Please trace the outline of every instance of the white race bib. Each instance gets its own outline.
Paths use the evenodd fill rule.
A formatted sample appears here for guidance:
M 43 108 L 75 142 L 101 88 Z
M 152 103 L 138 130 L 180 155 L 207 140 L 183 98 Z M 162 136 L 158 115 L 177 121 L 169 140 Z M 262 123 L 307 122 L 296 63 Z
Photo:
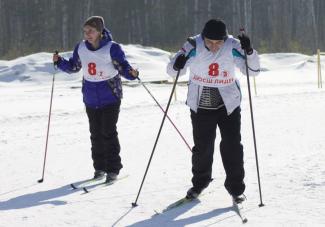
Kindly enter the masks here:
M 231 41 L 229 37 L 221 48 L 217 53 L 213 53 L 207 50 L 201 37 L 197 37 L 196 40 L 197 45 L 196 50 L 196 54 L 193 58 L 189 66 L 190 70 L 190 80 L 194 83 L 202 86 L 213 87 L 222 87 L 227 86 L 235 82 L 235 69 L 233 57 L 232 52 L 232 48 Z
M 88 50 L 86 46 L 84 41 L 79 44 L 78 53 L 81 60 L 83 72 L 84 79 L 88 81 L 95 82 L 105 81 L 114 77 L 119 73 L 114 67 L 110 54 L 110 50 L 112 43 L 110 42 L 106 45 L 99 49 L 95 51 Z

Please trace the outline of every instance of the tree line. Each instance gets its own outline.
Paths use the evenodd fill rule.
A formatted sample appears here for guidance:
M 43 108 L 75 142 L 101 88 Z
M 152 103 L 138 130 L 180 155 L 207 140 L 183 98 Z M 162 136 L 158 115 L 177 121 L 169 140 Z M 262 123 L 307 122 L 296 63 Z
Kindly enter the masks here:
M 227 24 L 229 33 L 237 36 L 241 27 L 245 28 L 247 33 L 252 39 L 253 46 L 260 52 L 299 52 L 309 54 L 315 53 L 317 48 L 325 50 L 325 0 L 319 0 L 0 0 L 0 59 L 10 59 L 32 53 L 46 51 L 51 52 L 57 49 L 61 51 L 72 50 L 77 42 L 82 39 L 82 25 L 86 18 L 92 15 L 100 15 L 104 17 L 106 26 L 112 32 L 114 40 L 126 44 L 139 44 L 147 46 L 153 46 L 172 51 L 179 49 L 187 37 L 200 33 L 206 21 L 211 18 L 222 18 Z

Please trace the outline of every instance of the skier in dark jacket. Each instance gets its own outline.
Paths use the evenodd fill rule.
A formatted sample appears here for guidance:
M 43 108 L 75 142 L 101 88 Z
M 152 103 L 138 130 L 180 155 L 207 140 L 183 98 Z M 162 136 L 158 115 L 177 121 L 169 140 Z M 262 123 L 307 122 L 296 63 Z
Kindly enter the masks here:
M 94 178 L 100 178 L 104 177 L 106 172 L 106 180 L 109 181 L 116 179 L 122 166 L 120 155 L 120 147 L 116 125 L 118 120 L 122 95 L 121 75 L 127 79 L 133 80 L 137 77 L 138 71 L 132 68 L 126 59 L 124 53 L 119 44 L 113 41 L 110 32 L 105 28 L 104 19 L 99 16 L 92 16 L 86 20 L 83 26 L 84 40 L 77 44 L 73 52 L 73 56 L 67 60 L 57 54 L 53 54 L 53 60 L 62 71 L 69 73 L 76 73 L 83 67 L 83 82 L 82 87 L 83 99 L 88 117 L 89 121 L 92 156 L 94 169 L 95 169 Z
M 250 76 L 258 75 L 260 66 L 259 59 L 257 51 L 252 48 L 249 37 L 243 34 L 236 39 L 227 33 L 227 29 L 225 23 L 221 20 L 212 19 L 207 22 L 204 27 L 202 33 L 189 39 L 171 60 L 167 68 L 168 75 L 175 76 L 180 69 L 180 75 L 185 74 L 187 67 L 190 71 L 188 94 L 186 104 L 190 107 L 193 133 L 194 146 L 192 150 L 192 171 L 193 175 L 192 180 L 193 187 L 188 190 L 187 197 L 191 199 L 195 198 L 208 186 L 211 181 L 213 158 L 215 146 L 216 129 L 219 128 L 221 137 L 220 148 L 221 157 L 226 174 L 226 179 L 224 185 L 227 190 L 236 202 L 241 202 L 244 198 L 243 193 L 245 189 L 244 177 L 245 173 L 244 168 L 243 151 L 243 147 L 241 143 L 241 110 L 240 106 L 241 100 L 241 94 L 239 82 L 235 75 L 235 68 L 238 68 L 244 74 L 246 74 L 246 68 L 244 56 L 246 50 Z M 187 58 L 188 54 L 191 58 Z

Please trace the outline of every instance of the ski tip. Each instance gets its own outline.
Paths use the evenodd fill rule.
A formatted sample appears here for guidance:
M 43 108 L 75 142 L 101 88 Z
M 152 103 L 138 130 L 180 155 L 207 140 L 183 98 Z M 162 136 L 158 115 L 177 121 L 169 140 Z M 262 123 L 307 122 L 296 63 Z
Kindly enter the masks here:
M 73 189 L 77 189 L 77 188 L 74 184 L 70 184 L 71 188 Z
M 154 217 L 162 214 L 160 211 L 156 210 L 154 210 L 155 213 L 151 216 Z
M 85 193 L 89 193 L 89 191 L 84 187 L 82 188 Z

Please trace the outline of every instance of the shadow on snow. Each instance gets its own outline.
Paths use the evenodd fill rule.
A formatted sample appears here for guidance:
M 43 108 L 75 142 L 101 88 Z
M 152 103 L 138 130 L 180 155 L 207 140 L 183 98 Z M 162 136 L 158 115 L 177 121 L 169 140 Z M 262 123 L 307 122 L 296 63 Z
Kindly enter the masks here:
M 62 197 L 83 190 L 73 190 L 70 185 L 66 185 L 61 187 L 54 189 L 27 194 L 12 198 L 6 201 L 0 201 L 0 210 L 4 210 L 21 209 L 37 206 L 48 204 L 57 206 L 60 205 L 64 205 L 68 203 L 64 200 L 60 200 L 57 198 Z M 1 194 L 2 195 L 10 193 L 16 191 L 20 190 L 19 189 L 15 189 L 15 190 L 5 193 Z M 22 187 L 21 189 L 29 188 L 29 187 L 38 185 L 39 184 L 34 184 L 27 187 Z M 86 181 L 87 180 L 83 180 L 76 183 L 76 185 L 80 184 Z
M 230 211 L 233 211 L 232 206 L 228 207 L 215 209 L 206 213 L 181 219 L 176 220 L 178 216 L 179 216 L 185 213 L 191 209 L 195 206 L 201 201 L 197 200 L 190 203 L 166 212 L 159 215 L 153 215 L 151 218 L 144 220 L 138 222 L 127 226 L 129 227 L 158 226 L 184 226 L 197 223 L 220 215 L 224 213 L 226 213 Z

